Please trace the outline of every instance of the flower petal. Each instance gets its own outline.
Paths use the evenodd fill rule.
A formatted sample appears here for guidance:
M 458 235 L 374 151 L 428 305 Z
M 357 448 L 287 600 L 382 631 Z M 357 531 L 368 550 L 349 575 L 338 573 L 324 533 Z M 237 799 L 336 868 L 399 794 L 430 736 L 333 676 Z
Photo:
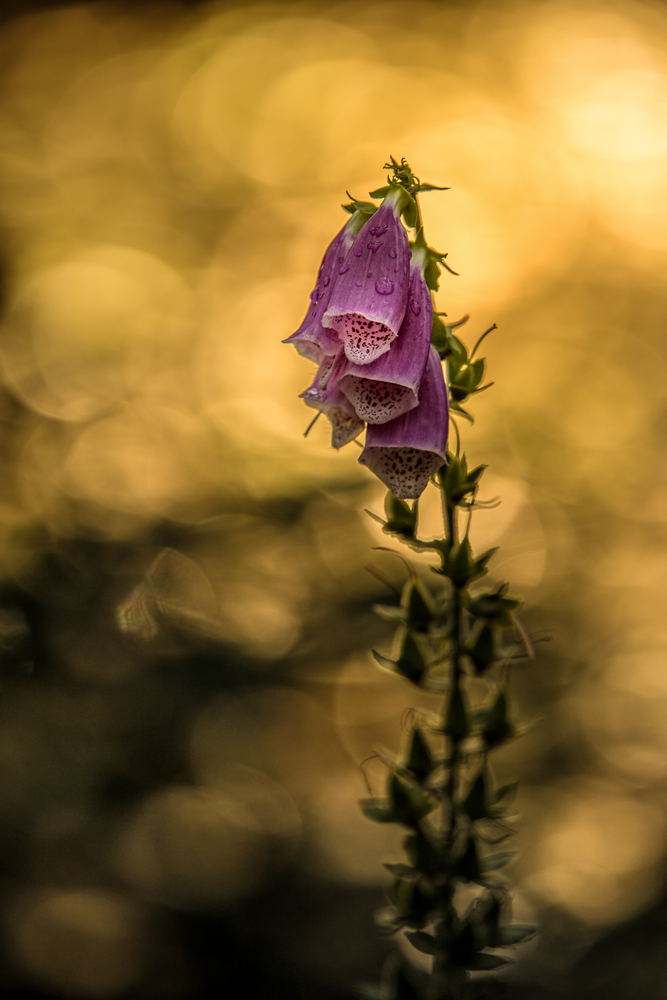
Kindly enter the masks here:
M 325 357 L 311 386 L 300 395 L 308 405 L 324 413 L 330 421 L 332 428 L 332 447 L 339 449 L 357 437 L 364 427 L 364 422 L 358 418 L 352 406 L 337 385 L 337 373 L 345 362 L 344 354 L 341 348 L 337 358 Z
M 359 418 L 369 423 L 380 424 L 393 420 L 417 406 L 419 399 L 419 386 L 427 364 L 432 326 L 432 305 L 430 292 L 423 277 L 424 253 L 418 250 L 411 259 L 407 309 L 397 338 L 386 353 L 370 364 L 360 365 L 348 361 L 337 384 L 352 404 Z
M 448 431 L 448 398 L 441 361 L 436 350 L 431 347 L 420 389 L 420 405 L 389 423 L 368 425 L 365 446 L 359 459 L 360 463 L 366 465 L 399 499 L 412 499 L 419 497 L 427 485 L 429 477 L 445 462 Z
M 401 192 L 392 189 L 378 210 L 361 228 L 341 268 L 322 322 L 324 326 L 335 330 L 343 343 L 346 355 L 351 362 L 362 365 L 370 364 L 387 351 L 398 333 L 406 311 L 410 253 L 406 232 L 400 220 L 400 204 Z
M 281 342 L 293 344 L 298 352 L 319 365 L 325 355 L 336 355 L 340 349 L 341 344 L 335 331 L 322 326 L 322 318 L 328 306 L 338 273 L 353 242 L 367 216 L 360 212 L 355 212 L 336 236 L 327 249 L 321 263 L 315 288 L 311 293 L 308 311 L 299 328 L 289 337 Z

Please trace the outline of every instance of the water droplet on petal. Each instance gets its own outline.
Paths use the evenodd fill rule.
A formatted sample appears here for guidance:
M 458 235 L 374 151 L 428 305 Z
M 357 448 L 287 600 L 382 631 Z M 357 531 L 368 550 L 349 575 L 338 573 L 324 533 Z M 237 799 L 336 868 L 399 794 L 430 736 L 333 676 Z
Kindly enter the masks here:
M 396 251 L 392 250 L 388 252 L 390 253 L 389 254 L 390 258 L 394 259 L 398 256 L 397 255 Z
M 362 287 L 362 282 L 360 281 L 358 281 L 354 284 L 356 284 L 356 287 Z
M 377 226 L 369 230 L 373 236 L 380 236 L 385 234 L 389 226 Z
M 368 249 L 373 253 L 377 251 L 381 245 L 379 241 L 374 238 L 367 244 Z
M 318 295 L 317 288 L 315 288 L 310 294 L 310 299 L 311 303 L 315 304 L 317 303 Z
M 363 250 L 359 250 L 355 252 L 355 256 L 359 257 L 362 256 Z
M 330 281 L 329 275 L 324 278 L 323 285 L 325 288 L 329 285 Z
M 339 273 L 341 275 L 345 273 L 349 270 L 349 265 L 345 264 L 344 266 L 340 268 Z
M 421 307 L 417 301 L 413 299 L 410 303 L 411 309 L 414 315 L 419 315 L 421 311 Z
M 394 284 L 389 278 L 381 278 L 376 281 L 375 288 L 378 294 L 385 295 L 393 294 L 394 289 Z

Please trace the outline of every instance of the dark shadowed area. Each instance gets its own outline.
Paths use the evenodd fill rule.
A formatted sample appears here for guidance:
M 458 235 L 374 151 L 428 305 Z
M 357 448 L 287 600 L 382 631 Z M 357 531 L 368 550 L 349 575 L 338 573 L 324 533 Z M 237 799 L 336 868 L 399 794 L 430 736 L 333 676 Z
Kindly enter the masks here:
M 387 591 L 366 564 L 401 584 L 406 570 L 392 554 L 370 551 L 388 540 L 364 509 L 381 512 L 385 490 L 357 462 L 358 448 L 330 449 L 323 420 L 303 439 L 311 414 L 297 397 L 312 380 L 312 365 L 280 342 L 301 323 L 322 253 L 343 220 L 340 203 L 380 186 L 388 156 L 406 157 L 422 179 L 452 189 L 422 197 L 427 233 L 460 276 L 445 275 L 437 301 L 453 320 L 469 312 L 468 344 L 495 321 L 499 328 L 485 343 L 492 388 L 474 401 L 475 425 L 462 429 L 471 463 L 488 462 L 482 498 L 502 497 L 501 506 L 474 515 L 474 545 L 500 547 L 490 574 L 524 600 L 523 625 L 537 642 L 537 662 L 513 669 L 521 716 L 536 727 L 498 756 L 502 777 L 520 779 L 514 917 L 543 929 L 507 973 L 480 985 L 480 997 L 667 998 L 667 462 L 667 292 L 667 12 L 663 4 L 622 0 L 470 2 L 155 3 L 0 3 L 0 996 L 18 998 L 192 998 L 264 996 L 277 1000 L 340 1000 L 361 980 L 375 980 L 390 944 L 373 926 L 399 833 L 366 822 L 357 805 L 367 790 L 360 765 L 378 744 L 396 750 L 415 691 L 373 665 L 371 645 L 389 655 L 391 627 L 371 610 Z M 421 512 L 422 532 L 437 534 L 439 511 L 428 501 Z M 373 789 L 383 779 L 377 761 L 365 773 Z

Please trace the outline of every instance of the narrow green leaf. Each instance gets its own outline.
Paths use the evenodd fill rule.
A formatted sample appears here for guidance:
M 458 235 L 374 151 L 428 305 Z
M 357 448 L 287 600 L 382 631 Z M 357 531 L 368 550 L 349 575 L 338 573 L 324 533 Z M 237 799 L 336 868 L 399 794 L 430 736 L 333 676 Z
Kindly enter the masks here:
M 423 931 L 411 931 L 405 933 L 406 939 L 419 951 L 428 955 L 435 955 L 437 948 L 437 942 L 434 936 Z
M 439 191 L 443 191 L 450 190 L 450 188 L 445 186 L 446 187 L 432 185 L 428 183 L 420 183 L 418 187 L 418 192 Z
M 395 822 L 392 811 L 385 805 L 380 804 L 377 799 L 362 799 L 359 804 L 363 814 L 366 818 L 374 822 L 383 823 Z
M 498 870 L 508 864 L 516 855 L 517 851 L 506 851 L 487 856 L 480 859 L 480 868 L 484 873 Z
M 409 878 L 417 875 L 416 870 L 412 867 L 403 863 L 384 863 L 382 866 L 394 875 L 403 878 Z
M 498 927 L 495 947 L 506 947 L 514 945 L 524 941 L 534 936 L 537 932 L 537 927 L 530 925 L 509 925 Z
M 467 964 L 466 968 L 471 971 L 490 971 L 512 963 L 512 960 L 500 956 L 484 953 L 479 953 Z

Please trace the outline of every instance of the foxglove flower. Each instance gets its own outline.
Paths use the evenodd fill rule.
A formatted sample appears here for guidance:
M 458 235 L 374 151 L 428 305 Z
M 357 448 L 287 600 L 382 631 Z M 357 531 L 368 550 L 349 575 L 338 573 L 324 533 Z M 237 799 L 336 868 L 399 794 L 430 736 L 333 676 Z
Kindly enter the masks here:
M 315 287 L 311 293 L 309 310 L 299 328 L 282 343 L 292 343 L 299 353 L 319 365 L 325 356 L 337 355 L 341 345 L 335 330 L 322 326 L 322 318 L 328 306 L 338 273 L 354 240 L 367 216 L 363 213 L 357 211 L 350 218 L 328 247 L 321 263 Z
M 408 291 L 408 278 L 410 254 L 406 231 L 399 219 L 406 195 L 401 188 L 393 185 L 382 204 L 361 228 L 338 273 L 327 308 L 322 317 L 323 326 L 336 332 L 343 344 L 346 356 L 353 364 L 368 365 L 389 350 L 392 341 L 396 339 L 406 310 Z
M 300 395 L 307 405 L 325 414 L 328 418 L 332 427 L 331 443 L 334 448 L 339 449 L 357 437 L 364 427 L 364 422 L 360 420 L 351 404 L 337 385 L 337 376 L 346 360 L 341 348 L 337 357 L 325 357 L 322 362 L 311 386 Z
M 360 463 L 367 466 L 388 488 L 399 499 L 413 499 L 419 497 L 425 488 L 431 475 L 445 462 L 448 431 L 448 397 L 441 362 L 437 351 L 431 346 L 419 393 L 420 397 L 418 406 L 389 423 L 368 425 L 365 446 L 359 459 Z
M 338 385 L 353 406 L 358 418 L 373 424 L 382 424 L 395 419 L 417 406 L 419 387 L 427 363 L 432 327 L 432 307 L 431 296 L 423 275 L 426 259 L 425 250 L 417 249 L 413 253 L 410 265 L 407 309 L 397 338 L 391 345 L 388 351 L 369 364 L 362 365 L 348 361 L 338 379 Z

